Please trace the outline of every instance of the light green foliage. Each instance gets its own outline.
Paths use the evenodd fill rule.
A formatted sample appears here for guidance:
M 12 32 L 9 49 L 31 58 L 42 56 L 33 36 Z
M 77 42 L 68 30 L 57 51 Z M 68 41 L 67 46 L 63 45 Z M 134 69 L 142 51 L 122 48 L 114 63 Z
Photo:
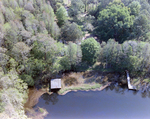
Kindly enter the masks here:
M 13 45 L 20 41 L 21 40 L 22 40 L 20 35 L 19 32 L 22 28 L 23 29 L 22 23 L 21 25 L 20 22 L 16 21 L 17 22 L 11 21 L 8 23 L 8 22 L 3 25 L 4 26 L 4 30 L 5 36 L 4 35 L 5 41 L 6 49 L 7 47 L 10 51 L 12 49 Z
M 23 64 L 25 69 L 26 72 L 27 67 L 26 69 L 26 65 L 28 58 L 27 57 L 29 53 L 30 49 L 24 42 L 19 42 L 15 44 L 12 50 L 12 55 L 13 55 L 15 60 L 21 64 Z
M 79 55 L 83 54 L 81 52 L 80 46 L 77 45 L 73 43 L 69 42 L 67 50 L 66 55 L 67 56 L 69 60 L 69 64 L 72 65 L 76 65 L 79 61 L 80 63 L 81 56 Z
M 56 14 L 58 22 L 58 25 L 61 26 L 63 25 L 68 18 L 67 12 L 65 8 L 62 6 L 58 9 L 58 10 Z
M 140 11 L 141 6 L 139 2 L 137 1 L 133 1 L 133 2 L 129 4 L 129 7 L 131 11 L 131 15 L 138 16 L 138 15 Z
M 4 12 L 5 18 L 5 20 L 8 22 L 15 19 L 15 14 L 13 9 L 11 8 L 5 8 L 5 14 Z
M 82 31 L 81 31 L 76 23 L 73 23 L 69 24 L 71 23 L 66 23 L 62 28 L 62 34 L 63 40 L 69 41 L 73 41 L 74 42 L 80 40 L 82 37 Z
M 89 38 L 85 40 L 81 43 L 82 55 L 83 55 L 82 60 L 83 61 L 84 61 L 90 64 L 92 64 L 96 62 L 97 60 L 98 54 L 100 51 L 100 44 L 93 38 Z
M 129 31 L 133 24 L 134 20 L 134 16 L 130 15 L 130 10 L 127 6 L 126 8 L 123 3 L 119 1 L 115 1 L 111 3 L 106 7 L 106 8 L 99 12 L 98 22 L 98 26 L 96 32 L 96 33 L 99 37 L 101 40 L 105 40 L 106 41 L 111 38 L 116 38 L 114 39 L 120 42 L 124 42 L 122 41 L 126 40 L 129 35 Z
M 63 68 L 63 70 L 68 70 L 72 69 L 72 71 L 74 67 L 80 63 L 82 58 L 82 54 L 81 47 L 78 45 L 77 45 L 74 43 L 69 42 L 68 46 L 65 52 L 65 56 L 62 56 L 64 57 L 60 59 L 60 63 Z
M 23 110 L 23 103 L 25 103 L 24 99 L 25 100 L 27 96 L 27 85 L 20 79 L 18 79 L 18 76 L 14 73 L 16 72 L 11 72 L 11 75 L 7 74 L 0 77 L 0 98 L 1 104 L 0 104 L 2 108 L 1 107 L 1 111 L 5 111 L 5 115 L 11 117 L 15 116 L 16 119 L 18 119 L 22 116 L 22 117 L 26 115 L 25 114 Z M 21 113 L 19 115 L 19 110 L 22 111 L 22 115 Z

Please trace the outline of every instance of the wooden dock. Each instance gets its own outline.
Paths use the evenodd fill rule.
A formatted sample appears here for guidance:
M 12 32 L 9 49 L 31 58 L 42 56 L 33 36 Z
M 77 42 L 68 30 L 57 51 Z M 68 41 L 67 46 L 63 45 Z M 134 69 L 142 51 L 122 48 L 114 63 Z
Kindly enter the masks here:
M 130 72 L 126 71 L 127 75 L 127 79 L 128 89 L 131 90 L 136 90 L 136 87 L 132 85 L 131 86 L 129 73 Z

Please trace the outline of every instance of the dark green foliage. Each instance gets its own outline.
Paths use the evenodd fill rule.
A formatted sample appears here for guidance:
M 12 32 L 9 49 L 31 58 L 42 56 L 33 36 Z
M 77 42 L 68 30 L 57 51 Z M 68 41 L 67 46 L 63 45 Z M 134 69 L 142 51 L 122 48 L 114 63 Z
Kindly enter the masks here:
M 34 86 L 34 80 L 33 79 L 30 75 L 24 74 L 20 76 L 22 80 L 30 86 Z
M 145 14 L 141 14 L 135 19 L 133 29 L 133 33 L 131 34 L 136 40 L 147 41 L 149 42 L 150 40 L 149 35 L 150 31 L 149 33 L 150 27 L 150 23 L 147 16 L 148 14 L 146 16 L 147 11 L 144 11 Z
M 133 24 L 134 20 L 134 16 L 130 15 L 130 9 L 124 6 L 124 4 L 120 2 L 116 1 L 110 3 L 104 10 L 100 11 L 98 19 L 98 26 L 96 30 L 96 35 L 99 36 L 100 39 L 103 40 L 107 41 L 109 38 L 113 38 L 117 41 L 122 42 L 128 39 L 127 38 L 129 37 L 130 33 L 129 31 Z
M 69 41 L 73 41 L 74 42 L 80 40 L 82 37 L 82 31 L 81 31 L 76 23 L 66 23 L 62 28 L 62 34 L 63 40 Z
M 94 3 L 95 5 L 94 6 L 92 5 L 91 4 L 92 7 L 90 11 L 88 12 L 92 15 L 96 17 L 94 18 L 98 18 L 99 14 L 99 12 L 106 8 L 106 6 L 108 6 L 110 2 L 113 2 L 113 0 L 97 0 L 99 1 Z M 96 5 L 96 8 L 94 7 Z
M 61 57 L 60 63 L 63 68 L 61 69 L 66 70 L 70 70 L 71 69 L 71 65 L 68 63 L 69 61 L 68 57 L 63 57 L 62 59 Z
M 56 14 L 58 22 L 58 25 L 61 26 L 65 23 L 68 18 L 67 12 L 65 8 L 62 6 L 58 9 L 58 10 Z
M 149 67 L 148 64 L 149 61 L 147 60 L 150 58 L 148 54 L 149 54 L 150 51 L 149 46 L 150 44 L 148 43 L 133 41 L 127 41 L 122 44 L 118 44 L 118 43 L 111 39 L 107 42 L 107 43 L 102 49 L 100 55 L 100 61 L 106 63 L 106 68 L 110 68 L 118 72 L 124 72 L 125 70 L 129 70 L 131 72 L 141 72 L 145 71 L 147 72 Z
M 69 13 L 70 18 L 71 17 L 75 17 L 79 14 L 83 13 L 85 9 L 85 7 L 82 1 L 83 0 L 71 0 L 71 6 L 68 11 Z
M 85 40 L 81 43 L 82 55 L 84 56 L 82 57 L 82 61 L 89 62 L 87 63 L 92 64 L 96 62 L 98 55 L 98 54 L 100 51 L 100 44 L 93 38 L 89 38 Z
M 60 8 L 58 7 L 63 4 L 63 0 L 47 0 L 45 1 L 49 1 L 51 5 L 54 10 L 54 12 L 58 12 L 56 11 Z
M 123 72 L 127 70 L 133 73 L 149 74 L 150 70 L 150 19 L 150 6 L 147 0 L 72 0 L 71 4 L 64 5 L 63 0 L 1 0 L 0 3 L 0 112 L 5 111 L 6 115 L 10 118 L 20 119 L 25 117 L 23 109 L 24 101 L 25 103 L 27 85 L 30 86 L 38 85 L 39 82 L 45 82 L 55 77 L 59 72 L 67 70 L 74 71 L 98 70 L 105 71 Z M 80 41 L 85 34 L 83 41 L 80 46 Z M 89 68 L 92 64 L 94 68 Z M 95 38 L 86 38 L 91 36 Z M 62 42 L 58 42 L 56 41 L 64 41 Z M 99 62 L 101 66 L 98 66 Z

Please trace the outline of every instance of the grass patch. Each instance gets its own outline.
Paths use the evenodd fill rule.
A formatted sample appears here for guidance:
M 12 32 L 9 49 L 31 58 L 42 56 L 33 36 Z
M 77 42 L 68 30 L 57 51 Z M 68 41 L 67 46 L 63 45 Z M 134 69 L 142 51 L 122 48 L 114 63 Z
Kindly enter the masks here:
M 150 83 L 150 79 L 144 79 L 143 81 L 147 83 Z
M 138 79 L 133 79 L 132 83 L 133 85 L 137 85 L 140 84 L 140 79 L 136 78 Z
M 44 113 L 44 109 L 43 108 L 39 108 L 39 111 L 42 113 Z
M 66 92 L 66 91 L 70 91 L 81 90 L 90 90 L 99 88 L 103 85 L 101 84 L 96 84 L 92 85 L 84 84 L 80 86 L 70 87 L 62 89 L 59 91 L 59 94 L 62 94 Z

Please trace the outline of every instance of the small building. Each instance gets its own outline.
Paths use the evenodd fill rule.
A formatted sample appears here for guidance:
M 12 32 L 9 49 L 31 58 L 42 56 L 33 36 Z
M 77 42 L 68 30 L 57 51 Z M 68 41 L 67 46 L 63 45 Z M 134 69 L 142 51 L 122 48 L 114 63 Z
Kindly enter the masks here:
M 50 84 L 50 89 L 60 89 L 61 87 L 61 79 L 51 79 Z

